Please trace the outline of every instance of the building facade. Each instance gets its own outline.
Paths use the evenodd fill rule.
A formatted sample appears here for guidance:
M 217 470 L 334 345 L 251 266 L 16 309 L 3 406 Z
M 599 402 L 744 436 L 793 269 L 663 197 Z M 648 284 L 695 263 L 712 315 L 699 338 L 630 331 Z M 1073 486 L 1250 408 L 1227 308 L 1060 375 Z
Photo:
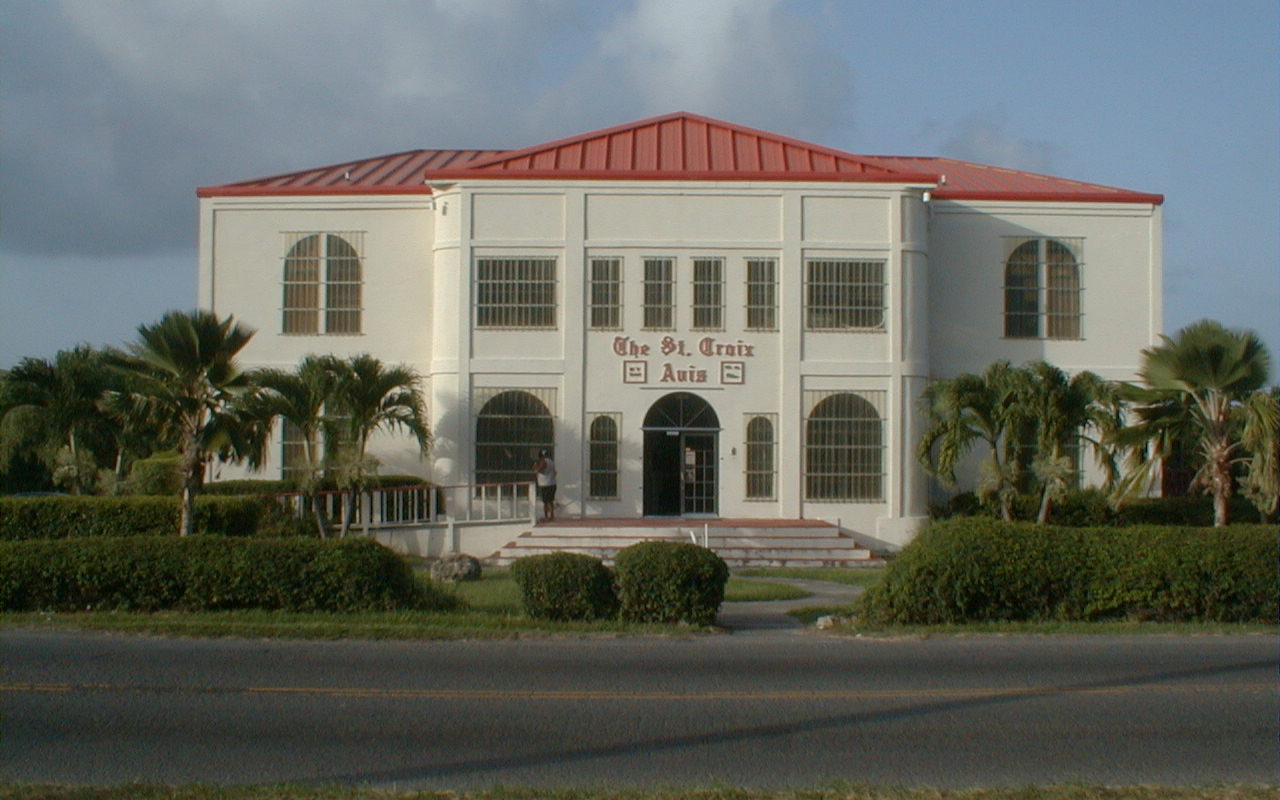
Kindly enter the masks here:
M 376 443 L 384 471 L 420 474 L 442 485 L 528 480 L 536 451 L 552 449 L 559 467 L 562 514 L 603 518 L 658 517 L 822 518 L 892 547 L 906 542 L 926 515 L 930 485 L 912 455 L 923 426 L 917 400 L 929 380 L 980 370 L 993 361 L 1046 359 L 1069 371 L 1088 369 L 1110 378 L 1133 378 L 1140 350 L 1156 341 L 1161 328 L 1161 197 L 948 159 L 859 156 L 687 113 L 678 113 L 514 151 L 416 151 L 200 190 L 200 305 L 259 329 L 242 358 L 248 365 L 290 368 L 308 353 L 361 354 L 414 367 L 425 379 L 434 442 L 424 462 L 409 443 L 391 438 Z

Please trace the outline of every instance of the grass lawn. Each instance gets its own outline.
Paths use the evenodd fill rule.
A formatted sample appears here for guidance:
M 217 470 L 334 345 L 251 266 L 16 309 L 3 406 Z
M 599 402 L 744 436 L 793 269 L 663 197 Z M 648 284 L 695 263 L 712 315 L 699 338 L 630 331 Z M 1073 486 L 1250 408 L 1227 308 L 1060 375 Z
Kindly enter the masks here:
M 150 613 L 91 611 L 72 613 L 0 613 L 0 626 L 105 631 L 163 636 L 332 639 L 353 638 L 380 639 L 474 639 L 556 635 L 685 635 L 712 630 L 681 626 L 631 623 L 613 619 L 588 622 L 551 622 L 529 618 L 522 610 L 519 589 L 506 570 L 487 570 L 481 580 L 443 586 L 468 604 L 466 610 L 453 612 L 418 612 L 312 613 L 254 610 L 207 612 L 170 611 Z M 805 592 L 783 584 L 731 579 L 726 589 L 726 599 L 742 601 L 790 599 L 805 596 Z

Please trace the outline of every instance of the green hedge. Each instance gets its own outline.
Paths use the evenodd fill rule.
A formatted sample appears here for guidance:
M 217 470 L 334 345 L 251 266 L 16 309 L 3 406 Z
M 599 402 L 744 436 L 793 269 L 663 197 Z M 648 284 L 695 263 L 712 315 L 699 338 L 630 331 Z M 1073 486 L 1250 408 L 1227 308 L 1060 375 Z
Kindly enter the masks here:
M 1083 527 L 1147 525 L 1208 526 L 1213 525 L 1213 500 L 1207 495 L 1161 498 L 1137 498 L 1127 501 L 1118 509 L 1113 508 L 1107 493 L 1097 489 L 1080 489 L 1053 503 L 1049 520 L 1051 524 Z M 995 506 L 983 504 L 973 492 L 963 492 L 952 497 L 944 503 L 931 507 L 931 515 L 937 519 L 970 516 L 999 517 Z M 1258 510 L 1245 498 L 1233 495 L 1229 506 L 1230 520 L 1234 523 L 1250 523 L 1259 521 Z M 1020 520 L 1035 520 L 1042 498 L 1037 494 L 1022 494 L 1014 498 L 1013 517 Z
M 882 582 L 868 591 L 860 603 L 862 616 L 875 623 L 937 624 L 1011 620 L 1089 620 L 1134 618 L 1173 621 L 1276 622 L 1280 596 L 1277 569 L 1280 546 L 1275 525 L 1235 525 L 1223 529 L 1167 526 L 1089 527 L 1045 526 L 972 517 L 932 523 L 889 565 Z
M 712 551 L 689 543 L 653 541 L 635 544 L 620 551 L 614 561 L 622 618 L 628 621 L 712 625 L 723 599 L 729 571 L 724 561 Z
M 611 617 L 617 612 L 618 602 L 610 573 L 601 560 L 582 554 L 558 552 L 519 558 L 511 567 L 510 574 L 520 589 L 524 609 L 531 617 L 554 620 L 587 620 Z
M 300 481 L 294 480 L 238 479 L 205 483 L 201 490 L 202 495 L 273 495 L 291 493 L 301 491 Z M 418 476 L 404 475 L 371 476 L 367 481 L 369 488 L 394 488 L 410 486 L 429 485 L 428 481 Z M 326 480 L 321 483 L 321 491 L 335 491 L 338 487 L 334 480 Z
M 139 496 L 111 497 L 83 496 L 55 496 L 51 497 L 0 498 L 0 540 L 47 539 L 77 537 L 178 535 L 179 503 L 177 497 Z M 302 532 L 309 529 L 293 526 L 278 506 L 266 499 L 255 497 L 197 497 L 195 508 L 196 532 L 232 536 L 250 536 L 259 533 Z
M 198 536 L 190 537 L 127 537 L 0 542 L 0 609 L 12 611 L 128 610 L 132 611 L 258 609 L 340 612 L 448 608 L 457 601 L 417 582 L 410 568 L 395 553 L 370 540 L 250 539 Z

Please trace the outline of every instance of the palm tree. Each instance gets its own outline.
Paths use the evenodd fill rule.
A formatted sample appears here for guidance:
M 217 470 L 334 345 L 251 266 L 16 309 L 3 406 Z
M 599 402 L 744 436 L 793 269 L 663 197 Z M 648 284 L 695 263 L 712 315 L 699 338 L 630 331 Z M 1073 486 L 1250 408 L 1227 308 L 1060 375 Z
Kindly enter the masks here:
M 1240 480 L 1242 491 L 1258 509 L 1262 522 L 1274 522 L 1280 502 L 1280 386 L 1251 393 L 1243 404 L 1244 420 L 1241 432 L 1241 443 L 1250 454 L 1245 467 L 1245 473 Z
M 1173 338 L 1162 336 L 1163 344 L 1142 350 L 1142 364 L 1138 374 L 1144 386 L 1126 385 L 1124 395 L 1138 404 L 1134 410 L 1137 421 L 1119 432 L 1115 441 L 1128 449 L 1127 473 L 1120 486 L 1121 497 L 1148 488 L 1165 458 L 1170 456 L 1177 441 L 1193 442 L 1193 460 L 1198 466 L 1191 485 L 1202 488 L 1213 497 L 1215 527 L 1229 522 L 1229 500 L 1233 491 L 1232 469 L 1243 449 L 1240 434 L 1245 415 L 1243 402 L 1267 382 L 1269 355 L 1264 343 L 1251 331 L 1233 331 L 1212 320 L 1201 320 L 1180 330 Z
M 378 463 L 367 456 L 368 440 L 377 431 L 406 431 L 415 437 L 421 453 L 425 454 L 430 439 L 424 411 L 425 404 L 420 388 L 420 378 L 414 370 L 404 366 L 387 367 L 379 359 L 367 354 L 359 354 L 341 363 L 333 400 L 334 425 L 332 429 L 337 437 L 339 455 L 335 465 L 340 487 L 346 492 L 341 535 L 345 537 L 350 530 L 358 494 L 364 490 L 368 477 L 377 471 Z
M 254 330 L 235 322 L 232 316 L 222 320 L 206 309 L 189 312 L 169 311 L 156 323 L 138 327 L 139 340 L 129 348 L 133 358 L 120 360 L 120 365 L 136 382 L 129 392 L 136 403 L 174 435 L 180 449 L 183 484 L 180 507 L 179 534 L 185 536 L 193 533 L 193 503 L 202 481 L 204 461 L 212 454 L 229 450 L 244 422 L 233 409 L 233 402 L 251 386 L 234 359 L 254 335 Z
M 71 350 L 59 351 L 53 361 L 36 358 L 24 358 L 6 374 L 0 389 L 0 450 L 7 456 L 24 449 L 34 450 L 50 469 L 56 484 L 65 486 L 76 494 L 93 490 L 97 480 L 98 463 L 107 461 L 118 449 L 118 427 L 103 410 L 102 398 L 113 385 L 113 375 L 108 367 L 106 354 L 87 345 L 81 345 Z
M 329 524 L 318 496 L 324 470 L 330 459 L 322 449 L 339 441 L 339 433 L 334 429 L 332 416 L 326 414 L 326 407 L 333 403 L 340 376 L 344 374 L 345 366 L 337 357 L 311 355 L 303 359 L 295 372 L 272 369 L 256 370 L 250 375 L 257 390 L 245 405 L 249 416 L 263 423 L 263 430 L 268 430 L 277 419 L 294 426 L 303 444 L 303 476 L 300 489 L 307 494 L 319 535 L 324 538 Z
M 1002 518 L 1012 520 L 1012 504 L 1021 472 L 1017 457 L 1019 444 L 1027 423 L 1017 403 L 1020 383 L 1017 370 L 1006 361 L 998 361 L 989 366 L 981 375 L 965 374 L 931 383 L 922 395 L 921 404 L 928 418 L 928 426 L 917 447 L 917 460 L 928 472 L 938 477 L 948 486 L 955 485 L 955 466 L 978 443 L 984 444 L 989 453 L 983 462 L 979 494 L 985 500 L 993 500 L 998 504 Z
M 1120 425 L 1120 401 L 1114 385 L 1087 370 L 1069 378 L 1061 369 L 1042 360 L 1028 365 L 1020 371 L 1018 398 L 1019 412 L 1035 426 L 1035 454 L 1030 467 L 1041 483 L 1041 500 L 1036 522 L 1047 523 L 1053 502 L 1064 497 L 1077 473 L 1077 465 L 1069 452 L 1072 448 L 1087 444 L 1105 471 L 1108 485 L 1116 478 L 1114 451 L 1106 444 Z

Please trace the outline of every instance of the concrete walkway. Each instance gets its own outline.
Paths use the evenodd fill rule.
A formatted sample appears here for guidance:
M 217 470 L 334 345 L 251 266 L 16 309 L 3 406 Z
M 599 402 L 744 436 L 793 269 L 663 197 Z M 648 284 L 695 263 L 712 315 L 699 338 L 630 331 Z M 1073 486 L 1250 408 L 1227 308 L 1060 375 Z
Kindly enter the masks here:
M 786 612 L 796 609 L 814 606 L 841 606 L 849 604 L 864 591 L 864 587 L 824 581 L 783 578 L 752 578 L 744 577 L 740 580 L 752 580 L 790 585 L 809 591 L 811 596 L 792 600 L 745 602 L 726 602 L 722 604 L 716 623 L 734 634 L 757 634 L 787 632 L 795 633 L 806 629 L 802 623 Z

